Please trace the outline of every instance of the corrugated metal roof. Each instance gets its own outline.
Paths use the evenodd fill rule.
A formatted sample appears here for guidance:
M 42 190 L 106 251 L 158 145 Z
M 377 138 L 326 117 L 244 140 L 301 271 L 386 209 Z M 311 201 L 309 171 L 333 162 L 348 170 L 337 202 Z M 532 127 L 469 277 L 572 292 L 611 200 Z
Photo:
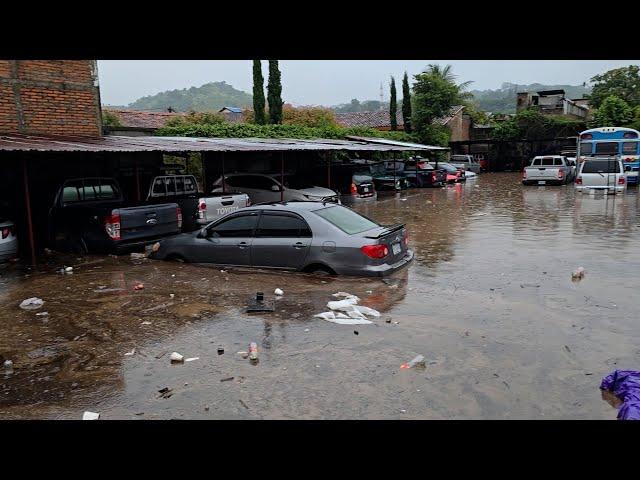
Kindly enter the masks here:
M 100 152 L 199 152 L 208 151 L 231 152 L 274 151 L 406 151 L 431 150 L 435 148 L 424 145 L 390 141 L 381 141 L 382 139 L 353 138 L 349 140 L 319 139 L 301 139 L 229 138 L 175 137 L 164 137 L 142 136 L 138 137 L 120 136 L 106 136 L 99 138 L 77 137 L 56 137 L 21 135 L 0 135 L 0 151 Z
M 418 149 L 422 150 L 439 151 L 449 150 L 449 147 L 434 146 L 428 145 L 419 144 L 407 142 L 402 142 L 388 139 L 373 137 L 367 137 L 349 136 L 346 138 L 353 140 L 362 141 L 371 143 L 391 146 L 402 147 L 407 151 L 417 149 L 416 147 L 421 147 Z
M 238 107 L 230 107 L 226 106 L 219 110 L 219 112 L 223 112 L 226 110 L 230 112 L 237 113 L 242 113 L 242 108 Z

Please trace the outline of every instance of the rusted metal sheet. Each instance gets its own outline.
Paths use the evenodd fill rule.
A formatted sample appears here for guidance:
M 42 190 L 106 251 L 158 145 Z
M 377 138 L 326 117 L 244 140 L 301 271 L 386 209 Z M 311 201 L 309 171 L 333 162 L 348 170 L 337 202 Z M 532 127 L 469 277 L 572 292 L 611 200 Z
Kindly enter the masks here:
M 415 151 L 442 149 L 444 148 L 424 145 L 355 137 L 349 140 L 319 139 L 277 139 L 255 138 L 213 138 L 191 137 L 147 137 L 105 136 L 101 138 L 73 137 L 54 137 L 19 135 L 0 135 L 0 151 L 80 152 L 226 152 L 295 151 Z
M 370 144 L 377 144 L 396 147 L 404 149 L 405 151 L 414 150 L 444 151 L 451 149 L 446 147 L 427 145 L 392 140 L 384 138 L 370 137 L 348 136 L 347 138 L 351 140 L 355 140 L 369 143 Z

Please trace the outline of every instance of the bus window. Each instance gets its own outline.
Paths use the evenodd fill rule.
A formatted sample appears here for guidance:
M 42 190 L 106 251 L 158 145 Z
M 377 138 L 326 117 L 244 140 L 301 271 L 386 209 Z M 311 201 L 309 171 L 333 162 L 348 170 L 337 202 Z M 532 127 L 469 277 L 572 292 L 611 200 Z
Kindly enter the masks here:
M 636 155 L 638 150 L 637 151 L 638 142 L 623 142 L 622 145 L 622 152 L 623 154 L 632 155 Z
M 593 144 L 589 142 L 587 143 L 581 143 L 580 146 L 580 153 L 585 155 L 592 154 L 593 150 Z
M 596 142 L 595 153 L 597 154 L 601 154 L 614 155 L 618 153 L 618 142 Z

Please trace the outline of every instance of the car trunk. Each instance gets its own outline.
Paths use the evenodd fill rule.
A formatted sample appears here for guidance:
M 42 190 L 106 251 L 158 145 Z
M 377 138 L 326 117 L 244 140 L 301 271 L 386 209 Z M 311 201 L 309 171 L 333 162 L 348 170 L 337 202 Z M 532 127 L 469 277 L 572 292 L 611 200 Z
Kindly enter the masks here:
M 178 224 L 177 208 L 175 204 L 164 204 L 122 208 L 113 211 L 114 216 L 120 214 L 120 235 L 123 242 L 139 240 L 180 232 Z
M 407 233 L 404 224 L 396 224 L 398 225 L 387 226 L 376 228 L 363 233 L 362 235 L 367 239 L 376 240 L 378 244 L 386 245 L 389 250 L 389 255 L 377 261 L 381 264 L 383 263 L 392 264 L 399 262 L 406 254 L 408 247 L 404 240 L 404 235 Z

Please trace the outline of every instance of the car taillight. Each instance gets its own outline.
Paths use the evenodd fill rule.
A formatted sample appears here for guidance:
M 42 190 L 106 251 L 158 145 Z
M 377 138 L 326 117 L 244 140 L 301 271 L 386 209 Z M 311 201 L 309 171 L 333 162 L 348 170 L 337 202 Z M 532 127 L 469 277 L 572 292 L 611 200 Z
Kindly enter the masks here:
M 358 193 L 356 184 L 354 183 L 352 183 L 350 189 L 351 194 L 356 194 Z
M 198 207 L 198 218 L 201 219 L 205 219 L 206 217 L 206 205 L 205 201 L 200 200 Z
M 581 177 L 577 177 L 575 181 L 575 183 L 580 185 L 581 183 L 582 185 L 582 179 Z
M 559 170 L 557 176 L 560 180 L 563 177 L 564 173 L 562 170 Z
M 249 197 L 247 195 L 246 203 L 246 207 L 252 206 L 251 205 L 251 201 Z
M 408 231 L 405 230 L 404 237 L 403 236 L 403 241 L 406 247 L 408 247 L 408 243 L 409 235 Z
M 182 212 L 180 207 L 177 207 L 176 210 L 177 220 L 178 228 L 181 229 L 182 227 Z
M 3 227 L 2 230 L 2 239 L 6 239 L 12 232 L 10 231 L 13 230 L 9 227 Z
M 105 218 L 105 230 L 111 239 L 116 240 L 120 240 L 121 238 L 120 232 L 121 226 L 121 218 L 119 214 L 113 214 Z
M 437 180 L 437 176 L 435 171 L 431 173 L 432 182 L 436 182 Z
M 523 173 L 522 178 L 525 179 L 527 178 L 527 171 L 525 170 L 523 170 Z
M 387 256 L 389 252 L 388 247 L 384 245 L 366 245 L 361 247 L 361 251 L 366 255 L 371 258 L 376 259 L 381 259 Z
M 623 185 L 625 184 L 625 180 L 624 176 L 623 176 L 618 179 L 618 183 L 619 185 Z

